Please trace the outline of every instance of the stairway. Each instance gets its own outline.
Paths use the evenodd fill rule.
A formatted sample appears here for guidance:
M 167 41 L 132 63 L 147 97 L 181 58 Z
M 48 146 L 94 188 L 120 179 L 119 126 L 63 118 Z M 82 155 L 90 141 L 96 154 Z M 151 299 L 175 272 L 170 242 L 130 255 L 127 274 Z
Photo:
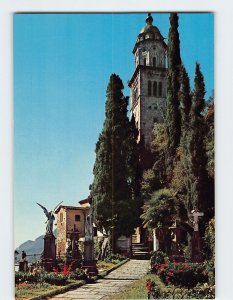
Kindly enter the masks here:
M 144 260 L 142 259 L 148 260 L 150 257 L 149 249 L 148 248 L 145 244 L 141 243 L 132 243 L 132 258 L 137 259 Z

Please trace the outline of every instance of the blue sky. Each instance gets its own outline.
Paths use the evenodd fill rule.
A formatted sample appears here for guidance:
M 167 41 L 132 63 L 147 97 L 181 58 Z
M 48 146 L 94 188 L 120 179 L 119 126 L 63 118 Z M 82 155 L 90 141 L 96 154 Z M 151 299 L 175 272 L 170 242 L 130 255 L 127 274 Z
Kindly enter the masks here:
M 92 171 L 95 158 L 95 144 L 103 125 L 104 117 L 106 87 L 111 73 L 117 73 L 122 79 L 125 87 L 124 94 L 129 95 L 127 84 L 133 73 L 134 67 L 134 61 L 132 50 L 138 33 L 145 24 L 146 13 L 140 14 L 15 14 L 14 19 L 14 202 L 15 242 L 16 246 L 29 239 L 33 239 L 45 232 L 45 219 L 42 210 L 35 204 L 38 202 L 51 209 L 61 201 L 68 205 L 76 205 L 89 194 L 89 185 L 92 181 Z M 191 14 L 179 14 L 179 28 L 181 44 L 181 55 L 190 77 L 192 87 L 196 60 L 200 63 L 204 75 L 208 99 L 214 87 L 214 19 L 213 14 L 197 13 Z M 154 23 L 160 30 L 164 37 L 168 37 L 169 23 L 169 14 L 153 13 Z

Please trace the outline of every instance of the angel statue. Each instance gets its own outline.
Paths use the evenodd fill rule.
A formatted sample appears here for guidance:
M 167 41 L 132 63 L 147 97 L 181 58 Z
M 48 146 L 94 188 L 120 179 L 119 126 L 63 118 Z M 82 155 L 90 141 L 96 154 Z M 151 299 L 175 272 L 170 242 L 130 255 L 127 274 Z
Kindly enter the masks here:
M 43 210 L 47 218 L 46 224 L 47 222 L 46 230 L 46 234 L 48 234 L 52 235 L 53 233 L 53 223 L 55 219 L 54 213 L 56 209 L 62 202 L 60 202 L 55 208 L 53 211 L 48 212 L 48 211 L 45 207 L 38 203 L 37 203 Z

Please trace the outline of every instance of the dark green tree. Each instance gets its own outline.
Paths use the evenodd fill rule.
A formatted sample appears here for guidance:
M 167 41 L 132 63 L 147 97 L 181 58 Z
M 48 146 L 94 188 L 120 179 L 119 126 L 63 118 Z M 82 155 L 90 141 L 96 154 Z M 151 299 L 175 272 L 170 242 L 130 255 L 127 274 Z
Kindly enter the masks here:
M 141 146 L 138 142 L 139 132 L 136 126 L 134 115 L 132 115 L 129 126 L 129 130 L 128 141 L 126 141 L 127 145 L 127 162 L 126 160 L 128 174 L 127 177 L 129 185 L 131 190 L 133 203 L 132 203 L 135 214 L 134 219 L 135 217 L 135 224 L 140 227 L 141 221 L 140 217 L 142 210 L 143 203 L 141 195 L 141 183 L 142 177 L 141 158 L 140 154 Z
M 97 225 L 100 229 L 104 229 L 111 234 L 114 241 L 119 235 L 123 235 L 129 236 L 133 231 L 137 224 L 139 212 L 137 214 L 138 204 L 138 191 L 135 183 L 138 179 L 137 166 L 137 150 L 134 149 L 135 144 L 134 135 L 136 134 L 127 116 L 128 97 L 123 96 L 123 85 L 121 79 L 116 74 L 112 74 L 107 88 L 106 101 L 106 108 L 105 119 L 103 129 L 96 146 L 96 159 L 93 172 L 94 178 L 91 191 L 94 219 Z
M 172 162 L 172 158 L 175 154 L 180 141 L 181 127 L 181 119 L 179 107 L 179 102 L 178 95 L 180 87 L 179 77 L 180 73 L 181 58 L 180 55 L 180 44 L 178 28 L 178 17 L 177 13 L 170 13 L 170 25 L 168 41 L 168 51 L 167 49 L 168 57 L 168 69 L 167 92 L 167 97 L 166 120 L 166 125 L 168 137 L 168 159 L 167 166 L 171 169 Z
M 181 124 L 182 130 L 186 130 L 185 126 L 186 127 L 187 127 L 189 122 L 189 117 L 192 104 L 192 100 L 190 88 L 190 82 L 189 77 L 184 66 L 185 65 L 181 65 L 180 72 L 180 83 L 179 98 L 180 106 L 181 120 Z
M 213 181 L 209 179 L 207 168 L 207 156 L 206 149 L 205 140 L 207 133 L 207 128 L 204 116 L 205 100 L 205 88 L 204 79 L 198 63 L 196 63 L 195 77 L 194 82 L 194 90 L 193 95 L 191 112 L 190 114 L 191 118 L 191 122 L 190 135 L 187 140 L 188 148 L 190 155 L 186 158 L 188 161 L 189 168 L 187 169 L 189 173 L 189 185 L 187 186 L 188 190 L 187 197 L 188 195 L 189 203 L 188 207 L 189 209 L 197 208 L 205 213 L 205 219 L 207 220 L 213 216 L 214 208 Z
M 207 103 L 206 105 L 207 109 L 205 116 L 205 120 L 207 125 L 208 131 L 205 142 L 206 145 L 208 162 L 207 168 L 209 176 L 214 179 L 215 166 L 214 161 L 215 157 L 214 146 L 214 102 L 213 98 L 210 98 Z
M 192 97 L 190 89 L 190 83 L 189 78 L 184 66 L 182 65 L 180 69 L 180 84 L 179 99 L 180 103 L 181 123 L 181 132 L 180 145 L 178 153 L 179 154 L 178 158 L 175 163 L 174 171 L 173 184 L 173 188 L 179 193 L 179 197 L 183 200 L 187 210 L 190 213 L 192 206 L 190 202 L 191 195 L 192 183 L 194 179 L 192 175 L 191 154 L 190 150 L 191 136 L 191 123 L 190 119 L 192 103 Z

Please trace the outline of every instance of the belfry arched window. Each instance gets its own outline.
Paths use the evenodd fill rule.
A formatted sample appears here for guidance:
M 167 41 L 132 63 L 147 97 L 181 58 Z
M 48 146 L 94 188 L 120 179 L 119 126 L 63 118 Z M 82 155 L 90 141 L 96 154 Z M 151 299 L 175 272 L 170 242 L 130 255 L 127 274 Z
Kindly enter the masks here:
M 156 67 L 156 57 L 153 57 L 153 67 Z
M 146 58 L 144 58 L 144 66 L 146 66 Z
M 152 85 L 151 81 L 148 81 L 148 96 L 151 96 L 152 92 Z
M 162 82 L 159 82 L 159 97 L 162 97 Z
M 157 96 L 157 82 L 155 82 L 157 81 L 153 82 L 153 96 Z

